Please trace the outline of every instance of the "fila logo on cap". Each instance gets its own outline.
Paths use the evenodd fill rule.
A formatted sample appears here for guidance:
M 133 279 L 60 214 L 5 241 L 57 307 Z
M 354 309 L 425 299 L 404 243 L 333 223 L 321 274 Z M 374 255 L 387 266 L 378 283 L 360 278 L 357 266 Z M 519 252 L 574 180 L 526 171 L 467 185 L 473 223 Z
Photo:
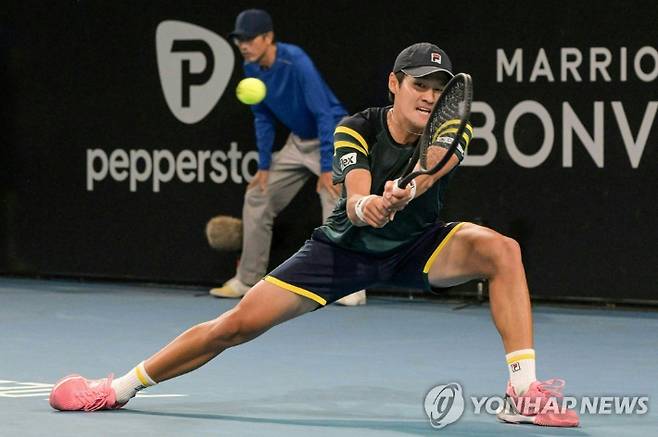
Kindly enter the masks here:
M 441 64 L 441 54 L 436 52 L 432 52 L 434 53 L 431 53 L 431 61 L 436 63 Z
M 217 103 L 224 91 L 232 74 L 234 65 L 234 53 L 228 42 L 218 35 L 202 27 L 186 22 L 168 20 L 160 23 L 156 30 L 156 48 L 158 67 L 163 94 L 169 108 L 176 118 L 185 124 L 194 124 L 205 118 Z

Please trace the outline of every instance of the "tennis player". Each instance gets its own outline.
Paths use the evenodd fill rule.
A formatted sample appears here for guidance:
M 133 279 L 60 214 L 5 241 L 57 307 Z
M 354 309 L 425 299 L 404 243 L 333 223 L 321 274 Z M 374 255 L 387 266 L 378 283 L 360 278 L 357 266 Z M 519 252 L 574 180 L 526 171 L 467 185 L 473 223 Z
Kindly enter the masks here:
M 418 43 L 404 49 L 398 56 L 387 81 L 392 106 L 368 109 L 343 120 L 336 129 L 334 137 L 333 182 L 344 183 L 341 197 L 328 221 L 314 231 L 310 240 L 294 255 L 250 289 L 238 305 L 216 318 L 188 329 L 161 350 L 118 379 L 89 380 L 77 375 L 68 376 L 56 384 L 50 396 L 50 405 L 56 409 L 89 411 L 120 408 L 142 389 L 184 374 L 203 365 L 228 348 L 252 340 L 274 326 L 324 306 L 351 292 L 377 284 L 411 287 L 448 287 L 476 278 L 488 278 L 492 318 L 501 336 L 509 372 L 505 408 L 498 414 L 499 420 L 551 426 L 578 426 L 579 418 L 573 410 L 555 409 L 551 400 L 561 396 L 562 380 L 537 381 L 530 300 L 519 245 L 513 240 L 485 227 L 465 222 L 442 223 L 439 216 L 445 189 L 468 144 L 473 131 L 470 126 L 447 166 L 436 174 L 419 176 L 404 191 L 396 187 L 394 180 L 403 174 L 431 111 L 453 71 L 446 53 L 431 43 Z M 429 165 L 443 157 L 447 149 L 441 143 L 429 148 Z

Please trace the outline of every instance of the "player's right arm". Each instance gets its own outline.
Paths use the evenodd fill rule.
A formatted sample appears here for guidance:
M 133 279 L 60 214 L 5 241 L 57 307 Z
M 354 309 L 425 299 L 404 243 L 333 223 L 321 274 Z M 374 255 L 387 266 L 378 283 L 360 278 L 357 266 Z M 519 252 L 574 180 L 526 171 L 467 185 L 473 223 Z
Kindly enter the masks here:
M 369 170 L 359 169 L 355 169 L 348 173 L 345 179 L 345 184 L 347 196 L 346 210 L 348 217 L 353 224 L 357 226 L 363 226 L 368 225 L 376 228 L 380 228 L 386 225 L 389 220 L 390 211 L 384 207 L 382 196 L 370 195 L 371 179 L 371 175 Z M 361 212 L 356 212 L 358 208 Z
M 353 116 L 344 118 L 336 128 L 334 135 L 333 184 L 344 183 L 346 194 L 346 212 L 349 219 L 356 226 L 370 226 L 379 228 L 384 226 L 388 221 L 389 212 L 384 208 L 382 196 L 371 195 L 371 179 L 368 138 L 369 139 L 369 124 L 363 112 Z

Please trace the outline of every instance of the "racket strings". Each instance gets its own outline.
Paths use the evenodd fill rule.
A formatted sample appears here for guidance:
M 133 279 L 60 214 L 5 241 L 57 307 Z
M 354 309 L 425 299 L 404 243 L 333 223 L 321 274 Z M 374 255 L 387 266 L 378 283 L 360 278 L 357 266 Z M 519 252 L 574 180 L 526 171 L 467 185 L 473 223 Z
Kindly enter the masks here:
M 443 131 L 450 126 L 461 123 L 461 114 L 464 112 L 465 88 L 463 81 L 459 81 L 446 89 L 437 103 L 438 107 L 436 107 L 428 124 L 427 137 L 421 151 L 419 160 L 421 168 L 425 171 L 428 167 L 427 156 L 429 146 L 435 144 L 438 138 Z
M 418 154 L 418 162 L 421 168 L 411 172 L 398 180 L 398 188 L 404 188 L 417 176 L 423 174 L 434 174 L 442 169 L 445 164 L 450 160 L 452 155 L 460 144 L 459 138 L 464 136 L 465 130 L 469 130 L 465 138 L 464 150 L 473 134 L 472 128 L 467 128 L 473 94 L 471 76 L 462 72 L 451 80 L 444 90 L 434 108 L 416 149 L 414 155 Z M 439 160 L 429 168 L 427 160 L 429 146 L 433 144 L 433 140 L 442 143 L 449 144 L 447 151 Z M 439 138 L 436 132 L 445 134 Z

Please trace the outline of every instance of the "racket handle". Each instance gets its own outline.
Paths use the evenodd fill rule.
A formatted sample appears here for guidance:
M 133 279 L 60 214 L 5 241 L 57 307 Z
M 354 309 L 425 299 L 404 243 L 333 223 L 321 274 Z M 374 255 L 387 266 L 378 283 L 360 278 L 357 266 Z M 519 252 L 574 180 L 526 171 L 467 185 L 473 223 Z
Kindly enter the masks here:
M 405 179 L 408 177 L 403 177 L 405 178 L 398 178 L 395 185 L 397 188 L 402 189 L 406 188 L 406 184 Z
M 407 203 L 414 199 L 416 194 L 416 185 L 413 178 L 409 179 L 405 184 L 404 181 L 408 176 L 401 179 L 399 178 L 394 181 L 394 185 L 393 190 L 398 192 L 396 194 L 401 194 L 401 192 L 405 191 L 408 186 L 409 186 L 411 190 L 411 194 L 410 198 Z
M 405 206 L 415 198 L 416 192 L 416 185 L 412 178 L 403 188 L 400 187 L 400 183 L 401 179 L 399 178 L 394 180 L 393 189 L 394 194 L 402 194 L 406 192 L 406 187 L 410 187 L 410 198 L 406 201 Z M 397 211 L 392 211 L 389 216 L 389 221 L 393 221 L 395 215 Z
M 418 176 L 418 173 L 414 172 L 411 173 L 401 178 L 396 179 L 396 186 L 401 189 L 405 189 L 409 183 L 411 183 L 416 176 Z

